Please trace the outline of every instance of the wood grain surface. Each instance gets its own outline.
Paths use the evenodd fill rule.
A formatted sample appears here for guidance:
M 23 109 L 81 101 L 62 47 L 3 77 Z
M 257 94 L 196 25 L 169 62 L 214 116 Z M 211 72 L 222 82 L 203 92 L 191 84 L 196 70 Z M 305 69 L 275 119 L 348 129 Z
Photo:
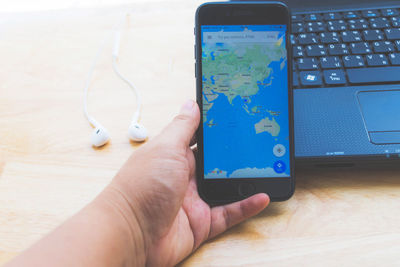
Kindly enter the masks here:
M 102 149 L 93 149 L 89 142 L 91 130 L 82 113 L 83 86 L 88 71 L 100 44 L 127 10 L 131 11 L 129 22 L 124 28 L 121 42 L 120 65 L 122 72 L 132 79 L 141 92 L 143 100 L 142 122 L 153 137 L 169 122 L 185 100 L 195 96 L 193 41 L 194 11 L 201 1 L 134 1 L 128 6 L 107 8 L 52 11 L 18 14 L 1 14 L 0 19 L 0 264 L 12 258 L 81 208 L 100 192 L 127 158 L 137 147 L 129 142 L 126 133 L 136 103 L 133 94 L 114 74 L 111 67 L 111 39 L 107 44 L 97 66 L 89 97 L 89 111 L 110 130 L 113 142 Z M 366 169 L 333 169 L 298 170 L 297 189 L 293 198 L 285 202 L 272 204 L 261 214 L 207 243 L 180 265 L 185 266 L 367 266 L 400 266 L 400 181 L 398 169 L 378 168 Z

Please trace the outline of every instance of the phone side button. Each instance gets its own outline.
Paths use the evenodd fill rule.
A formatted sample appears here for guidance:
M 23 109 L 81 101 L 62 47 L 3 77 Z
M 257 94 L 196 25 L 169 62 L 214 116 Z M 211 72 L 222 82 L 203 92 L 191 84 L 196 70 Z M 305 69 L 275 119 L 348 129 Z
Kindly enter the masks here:
M 247 197 L 255 193 L 255 186 L 253 184 L 249 183 L 243 183 L 239 185 L 238 192 L 240 196 Z
M 197 65 L 195 62 L 194 66 L 195 65 L 194 67 L 195 71 L 195 78 L 197 78 Z

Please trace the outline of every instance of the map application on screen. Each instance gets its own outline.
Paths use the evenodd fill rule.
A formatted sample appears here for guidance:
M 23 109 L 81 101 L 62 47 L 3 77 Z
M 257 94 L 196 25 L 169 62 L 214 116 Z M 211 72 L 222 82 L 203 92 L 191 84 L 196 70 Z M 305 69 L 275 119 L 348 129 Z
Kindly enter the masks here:
M 202 94 L 204 155 L 204 179 L 249 178 L 284 177 L 290 176 L 288 78 L 286 42 L 286 25 L 202 25 Z

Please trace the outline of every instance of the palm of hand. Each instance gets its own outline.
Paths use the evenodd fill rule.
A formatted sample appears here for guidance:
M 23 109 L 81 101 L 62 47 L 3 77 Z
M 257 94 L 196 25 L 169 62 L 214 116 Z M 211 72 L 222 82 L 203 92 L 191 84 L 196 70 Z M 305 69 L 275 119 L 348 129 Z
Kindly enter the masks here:
M 152 257 L 148 262 L 149 266 L 170 266 L 174 265 L 182 260 L 201 245 L 205 241 L 216 236 L 241 221 L 256 214 L 264 208 L 268 203 L 268 196 L 262 194 L 254 196 L 243 201 L 227 205 L 212 208 L 200 198 L 197 189 L 195 174 L 195 162 L 192 150 L 188 149 L 185 157 L 171 157 L 180 160 L 169 166 L 190 166 L 186 171 L 182 169 L 181 175 L 176 176 L 170 180 L 176 186 L 186 184 L 186 189 L 182 197 L 181 204 L 176 214 L 169 213 L 169 219 L 164 217 L 164 222 L 168 222 L 171 218 L 171 224 L 163 232 L 159 232 L 160 236 L 154 237 L 155 242 L 150 247 L 150 254 L 158 255 L 160 257 Z M 180 196 L 175 194 L 165 198 L 174 198 Z
M 163 132 L 134 153 L 116 177 L 115 184 L 127 199 L 135 216 L 141 227 L 145 244 L 146 266 L 171 266 L 177 264 L 195 250 L 205 241 L 223 232 L 230 227 L 258 213 L 268 205 L 269 199 L 266 194 L 258 194 L 239 202 L 212 208 L 199 197 L 195 179 L 195 160 L 193 151 L 189 147 L 190 141 L 198 126 L 200 119 L 199 109 L 194 102 L 188 102 L 183 108 L 178 116 L 165 128 Z

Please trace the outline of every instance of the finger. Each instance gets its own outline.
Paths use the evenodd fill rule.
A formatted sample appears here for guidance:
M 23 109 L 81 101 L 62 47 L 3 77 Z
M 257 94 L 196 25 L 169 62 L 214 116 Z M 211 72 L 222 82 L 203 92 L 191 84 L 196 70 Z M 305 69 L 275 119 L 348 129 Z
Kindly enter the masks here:
M 200 119 L 200 112 L 197 103 L 192 100 L 188 100 L 182 107 L 179 114 L 175 117 L 171 123 L 166 127 L 160 136 L 166 143 L 173 145 L 180 146 L 181 148 L 185 148 L 189 146 L 191 139 L 195 133 L 198 127 Z
M 253 216 L 257 214 L 263 210 L 269 203 L 269 199 L 268 195 L 262 193 L 260 194 L 254 195 L 242 201 L 230 204 L 224 206 L 220 206 L 212 208 L 211 213 L 211 226 L 210 231 L 209 238 L 212 238 L 244 220 Z

